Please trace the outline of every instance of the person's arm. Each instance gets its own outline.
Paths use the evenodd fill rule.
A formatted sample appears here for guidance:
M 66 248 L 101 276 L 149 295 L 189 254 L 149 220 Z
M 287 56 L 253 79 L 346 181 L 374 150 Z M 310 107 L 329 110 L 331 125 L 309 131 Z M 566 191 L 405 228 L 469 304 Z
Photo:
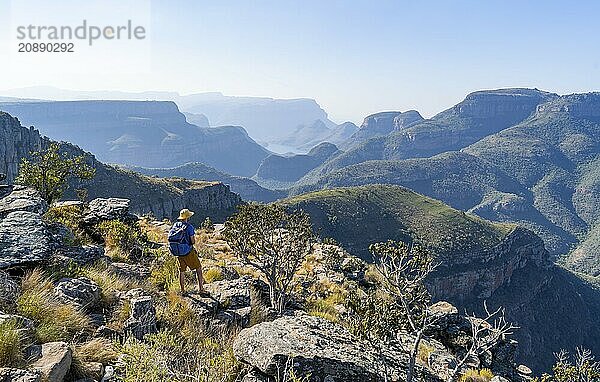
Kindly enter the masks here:
M 193 245 L 195 244 L 195 231 L 194 227 L 190 224 L 188 226 L 188 233 L 190 240 L 190 244 Z

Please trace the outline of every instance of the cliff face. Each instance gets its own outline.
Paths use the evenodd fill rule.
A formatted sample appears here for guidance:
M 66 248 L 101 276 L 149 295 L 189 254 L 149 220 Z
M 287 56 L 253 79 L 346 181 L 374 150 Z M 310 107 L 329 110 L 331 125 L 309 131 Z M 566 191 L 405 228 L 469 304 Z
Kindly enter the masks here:
M 22 102 L 0 103 L 0 110 L 4 110 L 18 117 L 26 125 L 33 125 L 52 139 L 70 142 L 98 156 L 100 161 L 147 167 L 172 167 L 195 161 L 201 161 L 219 169 L 235 175 L 250 176 L 254 174 L 260 161 L 270 153 L 251 139 L 243 128 L 231 126 L 208 128 L 189 124 L 174 102 L 152 101 L 71 101 L 61 102 L 48 101 L 44 102 Z
M 501 118 L 508 117 L 516 122 L 525 118 L 535 111 L 537 106 L 541 103 L 557 97 L 555 94 L 529 89 L 502 89 L 493 91 L 480 91 L 469 94 L 462 102 L 450 109 L 451 112 L 467 117 L 482 118 Z
M 22 158 L 28 156 L 31 151 L 39 150 L 42 146 L 43 141 L 38 131 L 32 128 L 25 128 L 21 126 L 18 120 L 5 113 L 0 112 L 0 173 L 6 174 L 8 183 L 12 182 L 18 173 L 18 166 Z
M 158 219 L 171 218 L 185 207 L 196 211 L 196 219 L 200 221 L 206 217 L 220 221 L 234 211 L 236 206 L 241 203 L 241 197 L 230 191 L 229 187 L 217 182 L 186 181 L 179 179 L 170 179 L 152 178 L 103 164 L 92 155 L 71 144 L 63 143 L 60 149 L 73 155 L 85 155 L 89 165 L 96 169 L 96 175 L 92 181 L 81 183 L 74 182 L 64 197 L 68 199 L 76 199 L 75 188 L 86 188 L 90 199 L 115 197 L 130 199 L 132 212 L 140 214 L 151 213 Z M 8 183 L 13 182 L 18 172 L 18 167 L 22 158 L 27 157 L 30 153 L 48 145 L 51 141 L 45 137 L 41 137 L 36 129 L 22 127 L 17 119 L 5 113 L 0 113 L 0 172 L 8 174 Z
M 175 220 L 179 214 L 180 210 L 187 208 L 197 211 L 198 215 L 193 217 L 194 222 L 199 223 L 206 217 L 210 217 L 211 220 L 222 221 L 235 211 L 237 205 L 241 204 L 242 200 L 238 195 L 231 192 L 228 186 L 221 183 L 210 183 L 197 188 L 197 186 L 187 187 L 179 182 L 173 182 L 180 186 L 182 190 L 181 194 L 167 199 L 160 199 L 150 200 L 138 199 L 132 203 L 131 208 L 132 212 L 139 215 L 150 213 L 157 218 Z
M 458 304 L 462 305 L 475 299 L 489 299 L 497 289 L 509 282 L 514 272 L 521 270 L 528 266 L 542 269 L 550 267 L 551 263 L 548 260 L 548 254 L 541 239 L 528 230 L 518 227 L 508 234 L 499 244 L 492 248 L 473 252 L 464 252 L 458 255 L 441 259 L 442 265 L 436 272 L 429 285 L 430 291 L 435 299 L 448 299 Z

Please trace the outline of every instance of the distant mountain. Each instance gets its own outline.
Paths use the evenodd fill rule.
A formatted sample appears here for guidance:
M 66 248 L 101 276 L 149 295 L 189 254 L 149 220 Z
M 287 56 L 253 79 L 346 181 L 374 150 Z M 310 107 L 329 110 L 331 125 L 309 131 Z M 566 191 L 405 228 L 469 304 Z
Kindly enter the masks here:
M 238 194 L 246 201 L 250 201 L 271 202 L 286 196 L 286 193 L 263 188 L 254 181 L 248 178 L 233 176 L 220 171 L 200 163 L 189 163 L 184 165 L 172 168 L 155 168 L 129 167 L 130 170 L 146 175 L 164 178 L 170 178 L 175 177 L 195 180 L 210 181 L 216 181 L 228 185 L 232 191 Z
M 600 241 L 597 236 L 600 222 L 600 177 L 598 169 L 600 162 L 600 93 L 566 95 L 539 106 L 535 114 L 527 120 L 511 128 L 490 136 L 464 150 L 477 156 L 509 174 L 532 191 L 537 210 L 556 225 L 569 234 L 582 240 L 581 245 L 566 258 L 566 263 L 577 270 L 596 276 L 600 275 Z
M 286 188 L 298 180 L 314 168 L 325 162 L 329 158 L 340 153 L 337 147 L 330 143 L 322 143 L 313 148 L 306 154 L 302 154 L 290 156 L 284 156 L 273 154 L 265 158 L 260 165 L 254 178 L 259 184 L 268 185 L 269 188 Z
M 311 124 L 299 126 L 293 133 L 277 142 L 280 145 L 294 148 L 301 151 L 308 151 L 312 148 L 322 143 L 331 143 L 337 145 L 342 144 L 351 138 L 351 136 L 359 129 L 353 122 L 346 122 L 332 128 L 327 127 L 325 123 L 320 120 L 318 120 Z
M 46 135 L 53 139 L 71 142 L 94 154 L 101 160 L 105 162 L 147 167 L 171 167 L 198 161 L 235 175 L 250 176 L 254 174 L 260 163 L 270 153 L 250 138 L 242 127 L 226 126 L 213 128 L 199 127 L 188 123 L 174 102 L 150 101 L 41 101 L 39 102 L 18 102 L 0 103 L 0 109 L 8 112 L 17 117 L 26 125 L 33 125 Z
M 175 92 L 142 92 L 138 93 L 107 91 L 73 91 L 47 87 L 34 87 L 4 91 L 2 95 L 21 98 L 33 98 L 51 100 L 141 100 L 172 101 L 176 102 L 183 112 L 191 114 L 190 122 L 196 121 L 193 115 L 201 114 L 207 117 L 210 122 L 211 126 L 241 126 L 245 128 L 250 136 L 262 144 L 268 145 L 289 136 L 300 126 L 308 126 L 319 120 L 329 128 L 335 128 L 335 124 L 329 120 L 326 112 L 313 99 L 276 99 L 264 97 L 243 97 L 227 96 L 216 92 L 182 95 Z M 302 151 L 293 147 L 297 151 Z
M 292 187 L 293 194 L 330 187 L 381 183 L 402 185 L 488 219 L 518 223 L 533 230 L 544 239 L 548 249 L 556 256 L 571 252 L 564 260 L 570 268 L 594 276 L 600 276 L 600 258 L 596 255 L 600 249 L 600 151 L 600 93 L 558 96 L 536 90 L 510 89 L 474 93 L 459 104 L 435 117 L 384 137 L 375 138 L 345 152 L 331 157 L 322 165 L 312 170 Z M 432 124 L 442 125 L 451 127 L 441 129 L 435 141 L 432 136 L 418 137 Z M 436 153 L 444 147 L 461 148 L 461 152 L 446 152 L 431 157 L 425 151 Z M 460 147 L 481 135 L 481 139 L 464 147 Z M 407 133 L 414 141 L 403 141 Z M 411 153 L 420 158 L 405 159 Z M 429 145 L 417 143 L 420 139 Z M 424 150 L 414 150 L 418 146 Z
M 530 231 L 512 225 L 492 223 L 401 187 L 378 185 L 329 189 L 301 195 L 281 201 L 291 209 L 301 209 L 309 214 L 317 232 L 323 237 L 332 237 L 353 253 L 368 259 L 367 248 L 370 243 L 393 239 L 419 243 L 434 253 L 440 266 L 428 281 L 428 287 L 435 300 L 446 300 L 467 311 L 481 311 L 484 300 L 492 307 L 503 306 L 506 310 L 507 318 L 520 327 L 514 332 L 519 344 L 518 362 L 530 365 L 538 370 L 546 370 L 555 362 L 551 352 L 581 346 L 600 351 L 600 328 L 596 320 L 600 311 L 600 291 L 569 272 L 552 264 L 541 239 Z
M 401 112 L 383 112 L 371 115 L 366 117 L 359 129 L 349 137 L 343 145 L 344 148 L 355 146 L 369 139 L 389 135 L 390 133 L 399 131 L 424 120 L 422 116 L 416 111 L 412 110 L 403 113 Z
M 312 181 L 322 175 L 349 165 L 360 163 L 369 160 L 389 160 L 428 157 L 448 151 L 457 151 L 487 136 L 512 126 L 522 121 L 534 112 L 539 104 L 557 97 L 557 95 L 533 89 L 502 89 L 475 92 L 470 94 L 460 103 L 449 109 L 438 114 L 431 119 L 405 125 L 396 129 L 394 125 L 394 118 L 403 117 L 405 113 L 412 117 L 407 122 L 419 119 L 415 112 L 400 113 L 396 112 L 387 112 L 367 117 L 363 126 L 357 133 L 368 131 L 369 127 L 381 132 L 393 129 L 389 134 L 370 139 L 356 145 L 352 145 L 352 138 L 344 145 L 350 147 L 345 153 L 329 160 L 309 175 Z
M 119 197 L 131 199 L 131 211 L 138 214 L 151 213 L 159 219 L 167 218 L 174 219 L 182 208 L 190 208 L 196 212 L 195 220 L 198 224 L 207 216 L 216 221 L 222 221 L 235 210 L 237 205 L 241 203 L 240 197 L 230 191 L 229 187 L 217 182 L 213 182 L 152 178 L 101 163 L 92 155 L 69 143 L 61 143 L 61 150 L 72 155 L 84 155 L 88 164 L 97 170 L 93 180 L 80 183 L 74 182 L 64 197 L 68 199 L 76 199 L 74 188 L 86 188 L 90 199 L 97 198 Z M 8 175 L 8 183 L 14 182 L 21 159 L 29 157 L 31 151 L 38 151 L 48 146 L 51 141 L 47 138 L 41 136 L 38 130 L 23 127 L 17 119 L 4 112 L 0 113 L 0 172 Z

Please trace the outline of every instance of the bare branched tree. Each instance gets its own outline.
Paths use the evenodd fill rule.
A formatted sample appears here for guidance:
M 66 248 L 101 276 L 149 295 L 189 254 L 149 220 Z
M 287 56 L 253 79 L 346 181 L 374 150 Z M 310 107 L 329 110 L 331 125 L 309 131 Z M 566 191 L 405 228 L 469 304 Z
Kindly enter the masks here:
M 376 268 L 382 276 L 382 288 L 397 301 L 406 323 L 405 329 L 415 337 L 409 352 L 409 366 L 407 372 L 406 381 L 411 382 L 415 377 L 415 368 L 419 347 L 426 331 L 434 325 L 439 318 L 429 310 L 431 297 L 425 286 L 424 282 L 428 275 L 435 270 L 438 264 L 434 263 L 433 256 L 425 250 L 415 245 L 410 245 L 400 242 L 390 241 L 371 245 L 370 250 L 374 257 Z
M 282 313 L 288 301 L 293 285 L 294 275 L 304 259 L 310 252 L 314 241 L 314 237 L 308 215 L 302 212 L 287 213 L 283 206 L 275 205 L 253 204 L 240 206 L 239 212 L 232 217 L 226 222 L 223 234 L 233 251 L 243 262 L 259 271 L 265 278 L 269 286 L 271 307 Z
M 552 374 L 545 374 L 540 377 L 533 380 L 533 382 L 596 382 L 600 380 L 600 362 L 595 361 L 595 358 L 590 350 L 581 348 L 577 348 L 573 357 L 564 349 L 554 355 L 557 361 L 553 368 Z
M 505 315 L 505 310 L 501 307 L 491 312 L 484 301 L 485 318 L 477 317 L 475 314 L 467 315 L 467 319 L 470 323 L 471 329 L 471 333 L 470 346 L 464 356 L 459 359 L 455 367 L 451 371 L 448 381 L 456 381 L 462 368 L 467 362 L 471 361 L 487 352 L 511 335 L 518 327 L 507 321 Z

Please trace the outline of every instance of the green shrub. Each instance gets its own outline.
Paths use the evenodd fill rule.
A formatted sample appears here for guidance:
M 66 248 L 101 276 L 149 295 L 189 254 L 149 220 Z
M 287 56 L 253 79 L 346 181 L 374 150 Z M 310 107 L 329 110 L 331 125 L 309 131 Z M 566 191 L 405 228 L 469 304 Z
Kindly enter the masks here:
M 107 247 L 111 250 L 116 250 L 116 256 L 122 256 L 126 259 L 136 258 L 143 254 L 148 241 L 146 236 L 137 225 L 127 224 L 118 220 L 103 221 L 98 225 L 98 229 L 104 240 Z
M 20 328 L 17 324 L 15 320 L 6 320 L 0 324 L 0 367 L 18 367 L 22 365 L 23 361 L 23 339 L 19 331 Z
M 72 205 L 74 206 L 51 207 L 44 216 L 44 220 L 48 222 L 59 223 L 67 227 L 73 234 L 75 239 L 74 242 L 67 244 L 78 245 L 88 243 L 92 240 L 79 225 L 80 222 L 83 216 L 83 207 Z

